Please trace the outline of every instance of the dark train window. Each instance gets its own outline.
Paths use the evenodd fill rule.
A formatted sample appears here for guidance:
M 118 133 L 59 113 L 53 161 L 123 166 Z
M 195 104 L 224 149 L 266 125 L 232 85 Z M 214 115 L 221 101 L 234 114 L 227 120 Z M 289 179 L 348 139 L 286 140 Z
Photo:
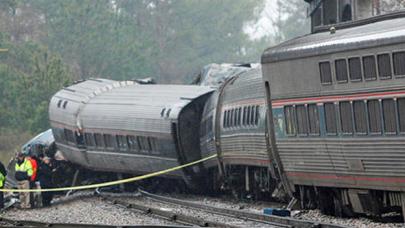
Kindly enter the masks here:
M 308 132 L 308 117 L 306 107 L 303 105 L 298 105 L 296 106 L 297 122 L 297 126 L 298 134 L 302 135 L 306 135 Z
M 363 57 L 363 66 L 364 76 L 365 80 L 376 80 L 377 76 L 376 67 L 376 63 L 375 56 L 367 56 Z
M 293 106 L 287 106 L 285 107 L 284 108 L 285 121 L 286 129 L 286 134 L 289 135 L 295 135 L 296 133 L 296 120 L 295 111 Z
M 390 55 L 388 54 L 381 54 L 377 56 L 378 66 L 379 77 L 382 78 L 391 78 L 392 76 L 391 68 L 391 64 Z
M 138 138 L 138 143 L 141 150 L 145 152 L 145 151 L 149 152 L 151 150 L 150 147 L 149 143 L 147 139 L 147 137 L 141 136 L 136 137 Z
M 384 99 L 386 100 L 382 100 L 383 115 L 384 123 L 384 129 L 385 133 L 391 134 L 395 134 L 396 132 L 396 118 L 395 107 L 395 103 L 393 99 Z
M 95 146 L 95 141 L 93 135 L 94 134 L 88 133 L 83 134 L 85 135 L 85 142 L 87 146 L 91 146 L 89 147 Z
M 354 120 L 356 133 L 365 134 L 367 133 L 367 122 L 366 109 L 365 102 L 363 101 L 355 101 L 353 102 Z
M 121 135 L 117 135 L 116 138 L 118 147 L 122 150 L 127 150 L 128 146 L 127 144 L 126 137 Z
M 57 104 L 57 107 L 60 108 L 62 101 L 63 100 L 59 100 Z
M 325 116 L 326 128 L 326 132 L 329 134 L 336 134 L 337 132 L 336 112 L 336 108 L 334 103 L 325 103 L 324 105 L 325 113 L 324 111 Z
M 321 62 L 319 63 L 320 75 L 321 83 L 324 84 L 331 84 L 332 82 L 332 76 L 330 62 Z
M 354 58 L 349 58 L 349 66 L 350 80 L 353 81 L 360 81 L 362 80 L 361 63 L 359 56 Z
M 235 126 L 239 126 L 240 119 L 240 115 L 239 108 L 236 108 L 235 111 Z
M 322 5 L 323 11 L 323 23 L 324 25 L 333 24 L 337 23 L 337 1 L 335 0 L 332 1 L 330 0 L 326 1 L 323 1 L 323 7 Z
M 249 125 L 250 125 L 250 119 L 251 111 L 251 107 L 249 106 L 247 107 L 247 111 L 246 124 Z
M 240 126 L 241 126 L 241 121 L 242 113 L 242 109 L 240 106 L 238 109 L 238 114 L 237 125 Z
M 147 137 L 148 142 L 149 146 L 150 150 L 151 148 L 151 153 L 154 154 L 159 154 L 159 150 L 158 148 L 157 141 L 156 139 L 151 137 Z
M 63 109 L 65 109 L 68 103 L 68 101 L 64 101 L 63 105 Z
M 339 105 L 340 109 L 340 113 L 341 127 L 342 133 L 349 134 L 353 133 L 353 128 L 352 109 L 352 105 L 347 101 L 343 102 L 340 102 Z
M 370 131 L 372 133 L 377 133 L 381 134 L 382 128 L 381 113 L 380 106 L 380 102 L 377 100 L 371 100 L 367 102 L 368 108 L 368 112 Z
M 335 63 L 336 78 L 338 82 L 347 82 L 348 78 L 347 71 L 347 64 L 345 59 L 338 59 L 340 60 L 336 60 Z
M 105 147 L 104 140 L 102 135 L 98 133 L 95 133 L 94 136 L 95 141 L 95 145 L 98 147 L 103 148 Z
M 251 110 L 250 121 L 250 125 L 254 125 L 255 120 L 254 119 L 256 115 L 255 112 L 256 110 L 254 106 L 251 106 Z
M 231 127 L 231 123 L 232 115 L 231 110 L 226 111 L 228 112 L 227 119 L 227 127 Z
M 226 128 L 226 121 L 227 115 L 227 111 L 224 111 L 223 114 L 223 127 Z
M 116 141 L 115 141 L 113 136 L 109 134 L 104 134 L 104 138 L 105 146 L 108 148 L 115 148 L 116 146 Z
M 243 110 L 243 125 L 246 125 L 247 123 L 247 107 L 244 107 Z
M 67 141 L 73 143 L 75 143 L 75 139 L 74 135 L 72 131 L 68 129 L 64 129 L 64 136 L 66 140 Z
M 312 135 L 318 135 L 320 134 L 320 130 L 319 115 L 318 108 L 316 104 L 309 104 L 308 107 L 308 111 L 309 129 L 309 133 Z
M 138 144 L 135 136 L 127 136 L 127 140 L 128 148 L 133 151 L 137 151 L 138 149 Z
M 260 106 L 257 105 L 256 107 L 255 116 L 255 123 L 254 123 L 257 127 L 259 119 L 260 115 Z
M 393 57 L 394 73 L 397 76 L 405 76 L 405 51 L 401 52 L 399 52 L 393 53 Z
M 399 98 L 397 101 L 397 103 L 399 122 L 400 131 L 401 133 L 405 133 L 405 98 Z

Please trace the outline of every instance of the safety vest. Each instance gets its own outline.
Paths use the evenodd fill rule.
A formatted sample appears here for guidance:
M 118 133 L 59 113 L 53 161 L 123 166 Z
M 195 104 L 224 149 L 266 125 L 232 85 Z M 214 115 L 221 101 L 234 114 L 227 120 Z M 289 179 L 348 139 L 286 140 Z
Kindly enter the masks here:
M 31 163 L 28 159 L 24 159 L 24 162 L 19 165 L 17 161 L 15 167 L 15 171 L 27 172 L 27 173 L 28 176 L 32 176 L 33 172 L 33 169 Z
M 0 174 L 0 188 L 2 188 L 4 184 L 5 177 L 1 172 Z

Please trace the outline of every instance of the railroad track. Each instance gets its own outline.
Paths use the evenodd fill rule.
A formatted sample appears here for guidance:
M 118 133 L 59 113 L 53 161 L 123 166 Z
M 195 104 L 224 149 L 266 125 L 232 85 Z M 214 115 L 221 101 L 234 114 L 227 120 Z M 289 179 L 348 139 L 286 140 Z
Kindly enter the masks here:
M 249 212 L 230 209 L 222 208 L 200 204 L 188 201 L 157 195 L 142 190 L 138 190 L 142 195 L 152 200 L 163 203 L 176 205 L 193 209 L 197 209 L 213 214 L 230 217 L 246 221 L 254 222 L 260 224 L 266 225 L 270 227 L 289 227 L 293 228 L 297 227 L 308 228 L 342 228 L 346 226 L 332 224 L 322 223 L 316 221 L 302 220 L 286 217 L 273 216 Z M 218 227 L 241 227 L 239 226 L 234 226 L 227 224 L 217 224 L 217 226 L 206 221 L 208 225 Z M 172 215 L 170 216 L 175 216 L 179 217 L 179 215 Z M 128 207 L 130 204 L 126 203 Z M 136 205 L 131 205 L 133 207 Z
M 19 220 L 11 219 L 0 217 L 0 226 L 5 227 L 3 226 L 10 227 L 44 227 L 65 228 L 70 228 L 68 227 L 77 228 L 87 228 L 91 227 L 98 228 L 140 228 L 138 227 L 147 228 L 185 228 L 185 226 L 179 226 L 149 225 L 137 225 L 115 226 L 111 225 L 93 224 L 86 224 L 64 223 L 51 223 L 35 221 L 27 220 Z

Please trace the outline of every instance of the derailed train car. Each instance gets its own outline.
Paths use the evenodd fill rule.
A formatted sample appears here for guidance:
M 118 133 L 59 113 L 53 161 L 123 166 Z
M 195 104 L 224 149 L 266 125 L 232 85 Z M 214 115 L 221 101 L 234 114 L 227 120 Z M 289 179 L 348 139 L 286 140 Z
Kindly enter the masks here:
M 319 206 L 325 214 L 350 215 L 354 213 L 367 213 L 378 215 L 385 211 L 395 208 L 405 208 L 405 78 L 405 14 L 402 12 L 359 21 L 349 22 L 325 30 L 325 26 L 315 33 L 294 39 L 266 50 L 262 56 L 264 86 L 266 90 L 268 107 L 273 108 L 267 117 L 271 120 L 267 128 L 274 130 L 275 143 L 272 152 L 277 161 L 280 172 L 285 176 L 284 180 L 289 189 L 301 200 L 303 208 Z M 328 11 L 334 1 L 310 1 L 315 5 L 314 9 Z
M 122 173 L 141 174 L 154 172 L 178 166 L 201 158 L 199 143 L 199 136 L 194 132 L 199 132 L 202 110 L 206 100 L 213 90 L 209 87 L 198 86 L 164 85 L 142 85 L 130 81 L 122 82 L 100 79 L 91 79 L 76 84 L 62 90 L 53 96 L 49 107 L 51 125 L 55 136 L 57 146 L 68 160 L 89 169 Z M 166 174 L 166 177 L 183 179 L 191 189 L 203 186 L 204 178 L 201 178 L 204 173 L 204 167 L 200 165 L 191 168 L 187 168 Z

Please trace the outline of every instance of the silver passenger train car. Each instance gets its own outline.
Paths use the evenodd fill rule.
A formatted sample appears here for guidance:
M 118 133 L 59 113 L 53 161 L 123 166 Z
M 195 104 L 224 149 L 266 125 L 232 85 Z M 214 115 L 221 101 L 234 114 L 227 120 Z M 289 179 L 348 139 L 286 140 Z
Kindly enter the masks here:
M 120 82 L 102 79 L 89 79 L 61 90 L 54 95 L 50 103 L 49 111 L 50 121 L 57 145 L 67 160 L 93 170 L 135 174 L 142 174 L 149 173 L 178 166 L 201 158 L 201 152 L 199 146 L 199 136 L 194 132 L 199 132 L 202 110 L 208 97 L 213 91 L 210 87 L 196 86 L 166 85 L 143 85 L 128 81 Z M 205 180 L 200 176 L 204 174 L 204 169 L 201 165 L 169 173 L 165 176 L 173 178 L 181 178 L 192 188 L 198 188 L 199 182 Z
M 310 1 L 313 7 L 313 34 L 297 38 L 266 50 L 262 56 L 263 78 L 267 96 L 267 105 L 273 109 L 268 116 L 270 120 L 268 128 L 273 129 L 276 143 L 272 151 L 284 180 L 294 194 L 301 199 L 302 207 L 312 207 L 318 205 L 325 213 L 341 215 L 350 215 L 354 213 L 366 213 L 378 215 L 387 210 L 395 208 L 405 208 L 405 37 L 405 12 L 396 13 L 334 25 L 340 17 L 335 14 L 334 23 L 320 22 L 319 13 L 337 10 L 341 1 Z M 366 1 L 348 1 L 349 9 L 362 8 L 354 3 L 363 3 L 367 5 Z M 356 18 L 355 14 L 349 18 Z

